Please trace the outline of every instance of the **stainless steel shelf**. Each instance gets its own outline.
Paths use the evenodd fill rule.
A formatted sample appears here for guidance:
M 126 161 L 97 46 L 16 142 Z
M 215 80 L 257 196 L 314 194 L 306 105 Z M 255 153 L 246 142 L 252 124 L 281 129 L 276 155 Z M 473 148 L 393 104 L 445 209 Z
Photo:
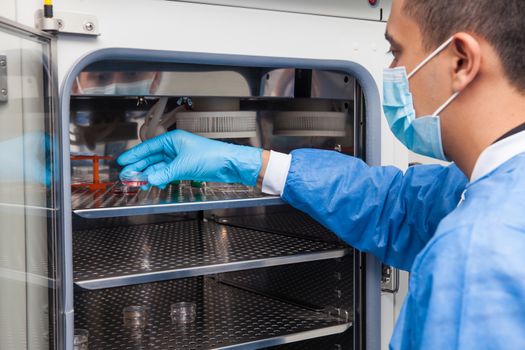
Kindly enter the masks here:
M 353 257 L 348 256 L 343 259 L 334 259 L 280 266 L 262 269 L 255 272 L 250 270 L 232 272 L 219 275 L 222 282 L 258 292 L 265 295 L 270 295 L 282 299 L 296 302 L 302 305 L 309 305 L 315 308 L 323 307 L 327 305 L 350 311 L 353 307 L 354 292 Z
M 261 214 L 249 215 L 240 215 L 229 217 L 222 217 L 217 219 L 221 223 L 263 231 L 300 236 L 311 239 L 316 239 L 329 242 L 340 243 L 344 242 L 333 233 L 306 214 L 287 206 L 287 210 Z
M 344 257 L 351 249 L 338 243 L 317 241 L 242 228 L 195 220 L 184 221 L 130 226 L 116 226 L 74 232 L 74 280 L 76 285 L 86 289 L 98 289 L 218 273 Z
M 163 190 L 153 187 L 146 191 L 140 191 L 132 195 L 113 192 L 113 186 L 104 191 L 92 191 L 85 189 L 74 189 L 72 193 L 72 205 L 74 213 L 85 218 L 98 218 L 126 216 L 195 211 L 202 210 L 220 209 L 259 206 L 279 205 L 285 203 L 278 197 L 265 195 L 249 187 L 237 185 L 232 185 L 202 188 L 194 188 L 183 186 L 170 186 Z
M 340 318 L 330 316 L 326 313 L 313 311 L 218 283 L 208 278 L 193 278 L 77 293 L 75 297 L 75 327 L 87 329 L 90 335 L 89 349 L 175 349 L 194 350 L 217 349 L 256 349 L 341 333 L 350 328 L 352 324 Z M 124 328 L 122 320 L 122 308 L 131 305 L 144 305 L 150 307 L 150 315 L 147 327 L 141 332 L 134 332 Z M 170 304 L 179 301 L 188 301 L 197 303 L 197 317 L 195 322 L 187 326 L 173 325 L 169 316 Z

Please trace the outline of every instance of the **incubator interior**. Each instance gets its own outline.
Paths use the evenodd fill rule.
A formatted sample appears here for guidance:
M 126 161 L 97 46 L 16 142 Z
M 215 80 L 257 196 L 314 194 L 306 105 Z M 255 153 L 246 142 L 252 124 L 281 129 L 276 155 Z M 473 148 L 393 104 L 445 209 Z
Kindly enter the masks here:
M 129 348 L 167 349 L 263 348 L 298 349 L 353 349 L 360 342 L 362 316 L 359 311 L 363 273 L 358 267 L 363 257 L 306 215 L 284 204 L 280 198 L 263 194 L 253 188 L 237 184 L 203 183 L 188 179 L 175 180 L 165 189 L 150 187 L 140 173 L 131 178 L 122 178 L 116 159 L 122 152 L 143 141 L 169 131 L 179 129 L 222 141 L 285 152 L 300 148 L 324 149 L 361 157 L 365 156 L 365 109 L 363 93 L 353 76 L 342 71 L 288 67 L 263 67 L 123 61 L 101 61 L 87 67 L 75 78 L 70 101 L 70 149 L 75 299 L 75 328 L 88 330 L 90 348 L 118 349 Z M 132 305 L 142 305 L 149 308 L 146 325 L 133 333 L 122 324 L 122 309 Z M 174 326 L 170 314 L 170 305 L 184 302 L 195 304 L 195 320 L 184 326 Z

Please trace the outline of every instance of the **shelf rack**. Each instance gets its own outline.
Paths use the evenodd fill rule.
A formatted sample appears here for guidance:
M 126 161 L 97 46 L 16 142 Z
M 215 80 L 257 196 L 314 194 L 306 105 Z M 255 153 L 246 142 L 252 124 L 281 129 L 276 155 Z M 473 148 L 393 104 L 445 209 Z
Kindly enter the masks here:
M 198 277 L 77 293 L 75 300 L 75 327 L 89 329 L 89 348 L 109 350 L 114 349 L 175 349 L 194 350 L 217 349 L 256 349 L 345 332 L 353 325 L 350 320 L 331 315 L 324 311 L 316 311 L 224 285 L 210 278 Z M 133 331 L 125 328 L 122 319 L 122 308 L 132 305 L 144 305 L 150 307 L 149 321 L 144 331 Z M 172 324 L 169 314 L 170 304 L 179 301 L 195 302 L 197 306 L 197 317 L 194 323 L 184 326 Z
M 201 210 L 236 208 L 277 205 L 285 204 L 280 197 L 265 195 L 250 187 L 235 185 L 210 186 L 202 188 L 194 188 L 185 184 L 180 185 L 171 185 L 163 190 L 153 187 L 145 191 L 138 191 L 132 194 L 126 194 L 115 192 L 115 186 L 111 186 L 104 190 L 94 191 L 87 189 L 72 189 L 72 202 L 73 212 L 81 217 L 93 219 L 101 218 L 168 213 L 196 211 Z
M 212 221 L 187 220 L 181 221 L 128 226 L 116 226 L 78 231 L 74 232 L 74 281 L 77 286 L 87 289 L 99 289 L 173 279 L 296 263 L 338 258 L 345 256 L 350 252 L 350 248 L 340 243 L 322 241 L 290 236 L 219 224 Z

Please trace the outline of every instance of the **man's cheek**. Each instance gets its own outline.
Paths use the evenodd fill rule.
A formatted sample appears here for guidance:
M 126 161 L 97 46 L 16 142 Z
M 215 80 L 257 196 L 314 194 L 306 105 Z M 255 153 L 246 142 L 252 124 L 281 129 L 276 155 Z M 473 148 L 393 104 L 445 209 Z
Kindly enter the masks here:
M 428 102 L 431 92 L 419 86 L 414 84 L 411 88 L 413 100 L 414 107 L 416 111 L 416 116 L 419 116 L 431 114 L 433 112 L 429 112 Z

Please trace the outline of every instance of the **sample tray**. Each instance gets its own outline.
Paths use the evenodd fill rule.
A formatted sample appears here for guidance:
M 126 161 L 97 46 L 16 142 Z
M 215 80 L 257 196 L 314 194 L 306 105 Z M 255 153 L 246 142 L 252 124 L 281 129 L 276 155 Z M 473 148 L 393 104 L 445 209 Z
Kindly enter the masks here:
M 172 185 L 163 190 L 153 187 L 146 191 L 139 191 L 133 194 L 114 193 L 113 187 L 99 191 L 93 191 L 86 189 L 72 189 L 72 206 L 74 213 L 85 218 L 99 218 L 123 216 L 156 214 L 204 210 L 258 206 L 279 205 L 284 204 L 280 197 L 264 195 L 250 187 L 238 185 L 227 185 L 211 187 L 198 188 L 182 185 Z
M 351 327 L 352 323 L 322 311 L 315 311 L 224 285 L 208 278 L 194 278 L 76 293 L 75 302 L 75 327 L 87 329 L 89 333 L 89 349 L 181 349 L 188 350 L 221 349 L 256 349 L 335 334 L 342 333 Z M 144 331 L 134 332 L 124 328 L 122 320 L 122 308 L 131 305 L 144 305 L 150 307 L 150 315 L 148 324 Z M 197 317 L 194 323 L 184 326 L 172 324 L 169 314 L 170 304 L 179 301 L 195 302 L 197 306 Z
M 341 244 L 294 237 L 223 225 L 209 221 L 189 220 L 184 221 L 128 226 L 117 226 L 78 231 L 74 232 L 73 239 L 74 281 L 77 286 L 88 289 L 98 289 L 225 272 L 344 257 L 351 249 Z

